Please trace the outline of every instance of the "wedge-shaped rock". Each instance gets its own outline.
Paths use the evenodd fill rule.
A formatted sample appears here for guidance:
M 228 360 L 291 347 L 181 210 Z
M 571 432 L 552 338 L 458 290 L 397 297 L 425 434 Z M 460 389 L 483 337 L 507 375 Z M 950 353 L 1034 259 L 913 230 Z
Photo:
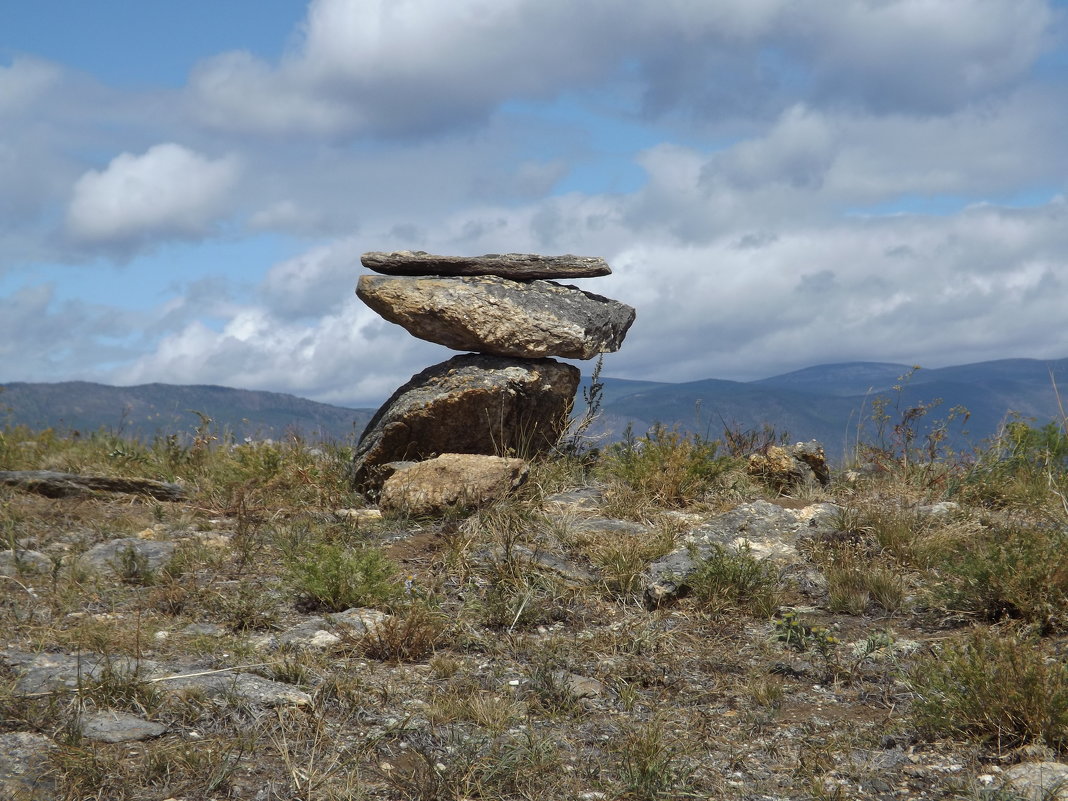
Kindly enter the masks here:
M 355 486 L 368 492 L 379 489 L 388 471 L 380 468 L 393 461 L 429 459 L 444 453 L 470 453 L 527 457 L 550 448 L 560 439 L 581 375 L 576 367 L 551 360 L 521 360 L 473 354 L 465 354 L 425 369 L 396 391 L 372 418 L 358 443 L 353 463 Z
M 454 277 L 400 277 L 364 275 L 359 279 L 357 295 L 384 318 L 402 326 L 414 336 L 456 349 L 523 358 L 558 357 L 584 359 L 618 350 L 636 314 L 631 306 L 571 287 L 544 281 L 521 283 L 494 276 Z
M 490 254 L 474 257 L 441 256 L 419 251 L 397 251 L 393 252 L 370 252 L 363 254 L 361 261 L 364 266 L 377 272 L 390 275 L 420 276 L 425 275 L 494 275 L 517 280 L 590 277 L 604 276 L 612 273 L 609 265 L 601 258 L 570 256 L 545 256 L 534 254 Z

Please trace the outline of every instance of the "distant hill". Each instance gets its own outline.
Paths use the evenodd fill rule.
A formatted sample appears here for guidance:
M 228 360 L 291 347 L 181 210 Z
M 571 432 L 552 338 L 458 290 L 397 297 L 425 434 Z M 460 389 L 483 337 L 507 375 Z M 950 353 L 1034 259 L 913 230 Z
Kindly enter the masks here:
M 126 387 L 114 387 L 90 382 L 26 383 L 13 382 L 0 386 L 0 424 L 23 424 L 35 429 L 53 428 L 62 433 L 73 431 L 88 433 L 104 428 L 129 436 L 150 440 L 156 435 L 191 434 L 201 422 L 197 411 L 211 419 L 213 429 L 232 434 L 238 441 L 246 437 L 280 439 L 294 432 L 311 441 L 348 441 L 361 432 L 374 413 L 374 409 L 349 409 L 315 402 L 287 394 L 244 390 L 209 385 L 197 386 L 154 384 Z
M 914 371 L 908 365 L 862 362 L 820 365 L 752 382 L 738 382 L 712 379 L 679 384 L 606 380 L 599 431 L 617 438 L 629 423 L 638 434 L 657 422 L 717 438 L 725 425 L 740 429 L 760 429 L 767 423 L 794 440 L 817 439 L 824 443 L 829 457 L 839 462 L 853 451 L 858 435 L 867 442 L 875 435 L 870 420 L 875 399 L 885 397 L 893 423 L 910 407 L 942 401 L 923 418 L 926 423 L 944 420 L 954 407 L 965 407 L 970 414 L 966 424 L 950 426 L 953 447 L 968 448 L 992 437 L 1011 412 L 1040 424 L 1061 419 L 1054 380 L 1068 402 L 1068 359 L 1053 360 L 1013 359 Z
M 1011 359 L 916 371 L 907 365 L 861 362 L 820 365 L 748 383 L 714 379 L 677 383 L 604 378 L 601 415 L 592 431 L 617 440 L 629 424 L 638 435 L 657 422 L 719 439 L 724 427 L 759 430 L 766 424 L 796 440 L 820 439 L 832 460 L 841 461 L 852 452 L 858 437 L 867 442 L 875 435 L 870 420 L 876 398 L 885 398 L 892 425 L 907 408 L 940 400 L 922 422 L 943 421 L 954 407 L 964 407 L 971 413 L 966 425 L 950 428 L 954 448 L 969 448 L 993 436 L 1012 411 L 1039 424 L 1061 419 L 1053 381 L 1068 396 L 1068 360 Z M 216 429 L 230 433 L 236 438 L 279 439 L 294 431 L 311 440 L 351 441 L 367 424 L 375 410 L 341 408 L 284 394 L 217 387 L 156 384 L 119 388 L 88 382 L 11 383 L 0 386 L 0 423 L 23 424 L 36 428 L 89 432 L 104 428 L 149 440 L 157 434 L 191 434 L 200 422 L 197 411 L 211 418 Z M 584 412 L 582 388 L 576 402 L 576 417 Z

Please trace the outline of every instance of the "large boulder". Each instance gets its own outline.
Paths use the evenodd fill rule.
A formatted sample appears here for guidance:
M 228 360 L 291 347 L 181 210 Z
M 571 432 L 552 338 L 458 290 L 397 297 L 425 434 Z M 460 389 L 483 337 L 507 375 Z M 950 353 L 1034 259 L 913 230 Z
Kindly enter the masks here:
M 427 461 L 412 463 L 394 472 L 384 483 L 378 502 L 382 511 L 405 513 L 418 516 L 439 514 L 451 508 L 470 508 L 480 506 L 505 497 L 521 485 L 527 478 L 529 470 L 526 460 L 486 455 L 446 453 Z
M 551 360 L 521 360 L 467 353 L 423 370 L 393 394 L 371 419 L 357 446 L 353 466 L 354 485 L 366 491 L 377 491 L 385 479 L 384 465 L 395 461 L 428 459 L 444 453 L 530 456 L 555 446 L 565 426 L 581 373 L 576 367 Z
M 545 281 L 518 282 L 496 276 L 430 277 L 402 277 L 366 275 L 360 277 L 356 294 L 385 319 L 398 324 L 417 337 L 452 348 L 520 358 L 555 357 L 589 359 L 601 353 L 618 350 L 636 314 L 632 307 L 576 288 Z
M 570 256 L 545 256 L 534 254 L 490 254 L 474 257 L 441 256 L 419 251 L 397 251 L 393 252 L 369 252 L 362 255 L 361 262 L 366 267 L 382 274 L 414 276 L 433 275 L 495 275 L 516 280 L 526 280 L 604 276 L 612 273 L 609 265 L 601 258 Z

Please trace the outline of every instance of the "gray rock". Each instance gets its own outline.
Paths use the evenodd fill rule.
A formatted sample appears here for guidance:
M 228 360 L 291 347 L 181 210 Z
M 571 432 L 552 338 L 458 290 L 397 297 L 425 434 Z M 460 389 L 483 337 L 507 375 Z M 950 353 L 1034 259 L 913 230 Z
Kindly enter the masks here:
M 684 538 L 686 545 L 673 551 L 650 565 L 644 594 L 646 605 L 654 608 L 675 598 L 686 591 L 686 580 L 697 568 L 699 563 L 710 555 L 716 547 L 747 548 L 755 557 L 771 559 L 783 565 L 799 560 L 795 542 L 801 533 L 831 532 L 839 507 L 829 503 L 819 503 L 800 509 L 789 509 L 764 501 L 755 501 L 735 508 L 690 531 Z
M 350 636 L 360 636 L 374 631 L 380 624 L 389 619 L 390 615 L 375 609 L 367 608 L 352 608 L 333 614 L 327 616 L 329 622 L 337 628 L 344 630 Z
M 259 650 L 273 650 L 281 648 L 312 651 L 323 650 L 342 641 L 346 637 L 358 637 L 374 631 L 376 627 L 391 616 L 378 610 L 367 608 L 354 608 L 323 617 L 318 616 L 312 617 L 278 635 L 267 635 L 253 641 L 253 646 Z
M 363 254 L 361 261 L 364 266 L 377 272 L 390 275 L 416 276 L 433 275 L 494 275 L 516 280 L 524 280 L 604 276 L 612 273 L 609 266 L 602 258 L 580 257 L 571 255 L 547 256 L 532 254 L 489 254 L 477 257 L 440 256 L 420 251 L 397 251 L 392 253 L 370 252 Z
M 145 479 L 90 476 L 39 470 L 23 471 L 0 471 L 0 483 L 17 487 L 23 490 L 53 498 L 86 496 L 98 492 L 144 494 L 160 500 L 179 501 L 188 497 L 186 492 L 180 485 Z
M 1008 768 L 1002 776 L 1004 789 L 1008 789 L 1023 801 L 1068 801 L 1068 764 L 1057 762 L 1047 761 L 1023 763 Z
M 602 517 L 593 517 L 575 521 L 572 526 L 573 530 L 596 533 L 608 533 L 640 535 L 651 534 L 651 529 L 647 526 L 634 522 Z
M 470 354 L 456 357 L 422 371 L 394 393 L 369 422 L 357 446 L 353 464 L 353 477 L 356 487 L 376 492 L 384 481 L 378 467 L 393 461 L 430 458 L 445 453 L 507 454 L 528 457 L 551 448 L 559 441 L 581 375 L 576 367 L 551 360 L 521 360 Z
M 521 283 L 496 276 L 448 277 L 396 277 L 367 275 L 360 277 L 356 295 L 387 320 L 399 324 L 415 336 L 459 350 L 522 358 L 554 357 L 588 359 L 619 348 L 635 316 L 633 307 L 571 287 L 544 281 Z
M 604 685 L 596 679 L 566 671 L 555 671 L 552 676 L 556 682 L 566 688 L 572 697 L 576 699 L 599 697 L 604 692 Z
M 531 568 L 544 570 L 554 574 L 573 585 L 582 585 L 596 582 L 597 578 L 586 569 L 563 557 L 546 551 L 534 550 L 522 545 L 514 545 L 507 551 L 500 546 L 483 550 L 474 554 L 474 560 L 479 563 L 490 566 L 503 564 L 507 559 L 518 560 Z
M 98 544 L 82 555 L 81 562 L 83 566 L 98 572 L 112 574 L 123 579 L 135 580 L 145 578 L 164 567 L 172 558 L 175 548 L 175 543 L 167 541 L 155 541 L 136 538 L 121 538 Z
M 52 559 L 39 551 L 18 549 L 19 550 L 9 550 L 0 551 L 0 576 L 13 576 L 29 574 L 46 574 L 52 571 Z
M 252 644 L 258 650 L 273 650 L 281 648 L 298 650 L 315 651 L 322 650 L 339 642 L 341 638 L 337 635 L 330 631 L 330 625 L 324 618 L 315 616 L 277 635 L 267 635 L 253 640 Z
M 167 727 L 162 724 L 146 720 L 135 715 L 109 710 L 83 716 L 79 721 L 79 728 L 83 736 L 89 739 L 102 742 L 115 743 L 138 741 L 159 737 L 167 731 Z
M 788 447 L 784 447 L 772 445 L 748 457 L 748 472 L 779 490 L 785 490 L 807 485 L 818 485 L 825 486 L 830 483 L 830 471 L 825 459 L 824 449 L 817 440 L 806 442 L 800 442 Z
M 222 625 L 210 623 L 192 623 L 180 630 L 181 634 L 188 636 L 213 637 L 222 637 L 229 633 L 228 629 Z
M 504 498 L 524 483 L 529 473 L 529 467 L 525 460 L 478 454 L 461 454 L 447 453 L 423 462 L 412 463 L 392 474 L 384 483 L 379 500 L 381 511 L 405 513 L 418 516 L 439 514 L 450 508 L 473 508 Z
M 50 753 L 57 747 L 50 739 L 42 735 L 28 732 L 11 732 L 0 734 L 0 798 L 23 799 L 35 801 L 46 801 L 55 798 L 54 782 L 46 775 Z
M 203 675 L 180 676 L 159 682 L 165 691 L 176 693 L 202 692 L 205 696 L 230 701 L 241 701 L 252 705 L 272 707 L 283 706 L 309 706 L 313 702 L 310 695 L 289 685 L 264 678 L 256 675 L 243 673 L 222 672 Z
M 19 693 L 33 694 L 72 690 L 89 682 L 101 681 L 106 675 L 145 678 L 160 675 L 158 663 L 151 660 L 137 660 L 127 657 L 106 657 L 96 654 L 87 654 L 79 656 L 61 653 L 42 653 L 34 655 L 5 654 L 3 662 L 18 670 L 19 676 L 14 687 Z
M 550 495 L 545 500 L 545 506 L 555 507 L 558 511 L 582 513 L 599 510 L 603 499 L 603 491 L 596 487 L 584 487 Z

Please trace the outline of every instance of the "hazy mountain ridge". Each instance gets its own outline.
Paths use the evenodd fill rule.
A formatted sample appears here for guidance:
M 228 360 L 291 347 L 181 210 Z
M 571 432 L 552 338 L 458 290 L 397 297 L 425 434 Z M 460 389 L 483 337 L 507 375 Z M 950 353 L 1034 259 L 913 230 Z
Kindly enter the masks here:
M 931 406 L 924 422 L 944 421 L 956 406 L 968 409 L 967 422 L 960 413 L 949 429 L 952 447 L 965 448 L 983 443 L 1013 412 L 1040 425 L 1061 418 L 1056 387 L 1068 388 L 1068 360 L 1009 359 L 914 371 L 909 365 L 867 362 L 824 364 L 748 383 L 713 379 L 679 384 L 647 384 L 636 388 L 606 379 L 602 406 L 604 414 L 598 430 L 617 437 L 629 423 L 639 433 L 655 422 L 718 438 L 724 425 L 742 429 L 760 429 L 766 422 L 795 440 L 819 439 L 832 459 L 840 460 L 854 451 L 857 439 L 869 440 L 876 434 L 871 418 L 876 398 L 885 398 L 892 425 L 906 409 L 922 404 Z
M 295 432 L 310 440 L 350 440 L 361 431 L 373 413 L 373 409 L 350 409 L 319 403 L 288 394 L 236 389 L 212 385 L 185 385 L 153 384 L 124 387 L 77 381 L 56 383 L 35 383 L 13 382 L 0 386 L 0 422 L 26 425 L 34 429 L 53 428 L 62 433 L 73 431 L 88 433 L 104 428 L 128 436 L 150 439 L 158 434 L 191 434 L 201 422 L 198 412 L 212 419 L 212 427 L 241 439 L 246 437 L 278 439 Z
M 638 434 L 657 422 L 717 438 L 725 427 L 760 430 L 767 423 L 796 440 L 822 440 L 831 459 L 839 460 L 852 452 L 858 437 L 869 440 L 875 433 L 870 421 L 876 398 L 885 397 L 892 425 L 906 408 L 941 400 L 927 415 L 926 422 L 945 419 L 954 407 L 965 407 L 970 415 L 966 425 L 951 426 L 954 447 L 973 446 L 992 436 L 1012 411 L 1039 424 L 1062 418 L 1055 387 L 1068 388 L 1068 360 L 1009 359 L 914 371 L 907 365 L 871 362 L 823 364 L 751 382 L 709 379 L 680 383 L 602 378 L 601 415 L 593 431 L 618 439 L 629 423 Z M 14 382 L 0 386 L 0 422 L 84 433 L 104 428 L 132 436 L 149 439 L 158 434 L 191 433 L 200 422 L 197 411 L 213 419 L 213 426 L 238 438 L 280 438 L 293 431 L 311 440 L 350 441 L 362 431 L 375 409 L 336 407 L 285 394 L 205 385 L 186 386 L 161 384 L 115 387 L 88 382 L 38 383 Z M 581 389 L 574 410 L 578 417 L 585 408 Z

